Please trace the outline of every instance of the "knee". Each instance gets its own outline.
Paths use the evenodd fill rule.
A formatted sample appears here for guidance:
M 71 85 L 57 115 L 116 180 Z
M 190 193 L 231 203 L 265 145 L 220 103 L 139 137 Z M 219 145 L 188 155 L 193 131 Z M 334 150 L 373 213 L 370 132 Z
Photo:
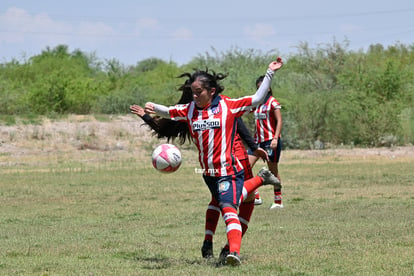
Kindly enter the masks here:
M 220 203 L 219 206 L 222 211 L 224 207 L 225 208 L 228 207 L 233 208 L 237 210 L 238 205 L 237 207 L 235 204 L 224 202 L 225 203 Z

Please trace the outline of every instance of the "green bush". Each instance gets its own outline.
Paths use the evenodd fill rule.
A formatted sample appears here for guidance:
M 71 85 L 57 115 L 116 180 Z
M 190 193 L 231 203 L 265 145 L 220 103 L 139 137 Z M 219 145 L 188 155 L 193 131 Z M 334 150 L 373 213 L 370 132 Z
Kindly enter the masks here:
M 379 44 L 371 45 L 366 52 L 347 50 L 348 40 L 341 43 L 334 40 L 331 44 L 323 45 L 312 50 L 306 42 L 297 46 L 298 52 L 284 58 L 285 66 L 276 73 L 272 85 L 275 97 L 282 105 L 283 126 L 282 137 L 286 148 L 314 148 L 324 145 L 388 146 L 414 144 L 413 116 L 414 98 L 414 46 L 398 44 L 385 48 Z M 115 59 L 102 61 L 92 55 L 77 50 L 70 52 L 65 44 L 52 48 L 47 47 L 44 51 L 22 62 L 14 60 L 0 65 L 0 115 L 44 114 L 50 116 L 74 113 L 78 114 L 101 113 L 109 114 L 128 113 L 130 104 L 144 105 L 148 101 L 169 105 L 176 103 L 182 94 L 177 89 L 184 80 L 176 78 L 181 74 L 199 69 L 229 74 L 222 82 L 225 88 L 224 94 L 234 98 L 253 94 L 255 90 L 255 79 L 266 72 L 268 63 L 279 55 L 277 49 L 264 53 L 258 50 L 233 48 L 222 53 L 215 49 L 193 58 L 188 64 L 178 67 L 176 63 L 153 58 L 140 61 L 134 66 L 124 66 Z M 252 131 L 254 126 L 252 116 L 246 116 L 244 120 Z

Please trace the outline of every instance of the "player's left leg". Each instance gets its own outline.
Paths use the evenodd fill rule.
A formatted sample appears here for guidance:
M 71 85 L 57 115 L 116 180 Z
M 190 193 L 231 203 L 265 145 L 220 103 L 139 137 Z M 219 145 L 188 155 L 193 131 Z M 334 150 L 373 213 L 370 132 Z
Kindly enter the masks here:
M 215 177 L 203 176 L 204 179 L 212 195 L 217 201 L 219 205 L 223 219 L 226 225 L 227 240 L 228 240 L 230 252 L 226 258 L 229 264 L 234 265 L 240 265 L 240 251 L 242 231 L 237 211 L 238 204 L 242 193 L 244 178 L 244 171 L 242 170 L 234 175 L 219 177 Z
M 268 168 L 279 180 L 281 182 L 278 166 L 282 149 L 282 142 L 280 138 L 279 137 L 277 147 L 275 151 L 273 151 L 273 154 L 269 156 Z M 270 205 L 270 209 L 279 209 L 285 207 L 283 206 L 282 197 L 282 186 L 280 183 L 280 186 L 275 186 L 274 189 L 274 200 L 271 206 Z
M 241 225 L 237 211 L 237 207 L 241 197 L 243 187 L 244 179 L 244 171 L 241 171 L 232 176 L 231 175 L 231 179 L 221 179 L 218 183 L 219 190 L 217 199 L 219 203 L 221 210 L 223 219 L 226 225 L 226 230 L 229 247 L 229 253 L 226 257 L 226 263 L 233 265 L 240 265 L 240 252 L 242 233 Z

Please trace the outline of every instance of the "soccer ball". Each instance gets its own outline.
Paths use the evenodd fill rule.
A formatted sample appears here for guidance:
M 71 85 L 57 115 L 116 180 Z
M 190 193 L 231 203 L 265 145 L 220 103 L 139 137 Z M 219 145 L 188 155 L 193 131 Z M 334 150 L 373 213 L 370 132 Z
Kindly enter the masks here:
M 161 144 L 153 151 L 152 156 L 152 163 L 155 169 L 161 172 L 166 173 L 171 173 L 175 171 L 180 167 L 182 160 L 181 153 L 179 149 L 175 145 L 169 144 Z

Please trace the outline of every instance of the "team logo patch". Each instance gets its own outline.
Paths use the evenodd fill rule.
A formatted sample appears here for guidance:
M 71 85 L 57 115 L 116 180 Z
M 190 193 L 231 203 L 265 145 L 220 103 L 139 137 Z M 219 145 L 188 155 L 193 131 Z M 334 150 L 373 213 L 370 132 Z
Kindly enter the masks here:
M 216 107 L 212 107 L 212 109 L 211 109 L 213 114 L 218 114 L 220 111 L 220 107 L 218 106 L 214 106 Z
M 228 181 L 224 181 L 222 182 L 221 182 L 217 185 L 219 185 L 218 189 L 219 187 L 219 193 L 220 193 L 224 192 L 228 190 L 230 186 L 230 182 Z

